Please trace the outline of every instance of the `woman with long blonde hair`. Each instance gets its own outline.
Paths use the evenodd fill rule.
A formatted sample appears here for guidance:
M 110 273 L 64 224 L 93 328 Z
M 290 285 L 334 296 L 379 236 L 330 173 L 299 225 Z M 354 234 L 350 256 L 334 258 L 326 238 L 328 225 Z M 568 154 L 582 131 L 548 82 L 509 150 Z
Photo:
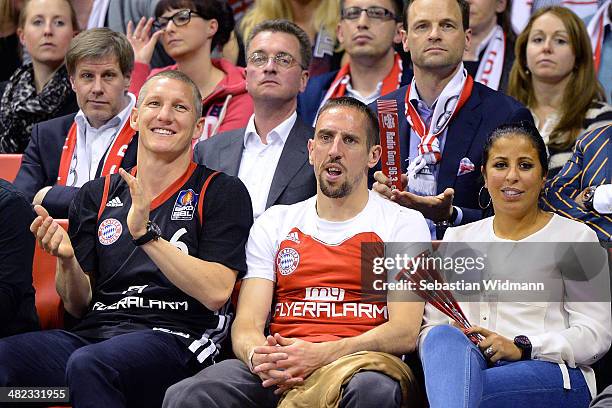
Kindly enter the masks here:
M 523 103 L 531 110 L 537 126 L 545 141 L 550 153 L 549 166 L 549 177 L 554 176 L 569 158 L 576 140 L 580 133 L 612 122 L 612 107 L 606 104 L 602 88 L 597 80 L 594 68 L 590 40 L 582 20 L 566 7 L 553 6 L 540 9 L 532 15 L 526 28 L 517 39 L 515 47 L 516 58 L 510 74 L 508 94 Z
M 255 26 L 265 20 L 276 19 L 286 19 L 292 21 L 307 33 L 313 46 L 313 59 L 309 68 L 310 76 L 318 75 L 339 67 L 334 67 L 334 52 L 336 40 L 336 27 L 340 18 L 339 0 L 256 0 L 252 6 L 242 19 L 240 25 L 240 33 L 245 40 Z M 339 60 L 335 63 L 339 64 Z

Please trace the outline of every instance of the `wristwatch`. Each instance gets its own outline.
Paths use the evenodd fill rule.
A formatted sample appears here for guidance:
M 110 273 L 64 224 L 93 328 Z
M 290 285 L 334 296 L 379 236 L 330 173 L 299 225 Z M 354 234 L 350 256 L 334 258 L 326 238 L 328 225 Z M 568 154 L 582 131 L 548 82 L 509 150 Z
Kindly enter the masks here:
M 593 204 L 595 191 L 596 191 L 597 186 L 590 186 L 584 191 L 583 196 L 583 203 L 586 209 L 590 211 L 594 210 Z
M 521 351 L 521 360 L 530 360 L 531 358 L 532 346 L 531 342 L 527 336 L 523 335 L 519 335 L 514 338 L 514 343 Z
M 436 227 L 439 228 L 443 228 L 445 229 L 453 225 L 456 220 L 458 216 L 458 211 L 456 207 L 452 205 L 452 211 L 449 219 L 436 222 L 435 223 Z
M 161 235 L 161 230 L 158 225 L 153 222 L 149 220 L 146 226 L 146 233 L 137 239 L 133 239 L 134 245 L 139 246 L 143 245 L 153 240 L 157 240 Z

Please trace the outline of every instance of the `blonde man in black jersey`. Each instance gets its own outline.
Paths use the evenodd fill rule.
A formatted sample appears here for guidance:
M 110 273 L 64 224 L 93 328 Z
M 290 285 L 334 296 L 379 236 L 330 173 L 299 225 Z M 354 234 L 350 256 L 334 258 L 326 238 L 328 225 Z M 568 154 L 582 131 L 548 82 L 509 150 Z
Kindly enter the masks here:
M 10 337 L 0 342 L 0 386 L 68 386 L 74 407 L 147 407 L 160 406 L 167 387 L 212 362 L 218 352 L 217 345 L 226 335 L 232 316 L 228 302 L 236 277 L 246 271 L 244 246 L 252 220 L 251 205 L 247 190 L 237 178 L 214 172 L 191 161 L 191 141 L 201 127 L 199 93 L 191 80 L 179 71 L 168 71 L 151 78 L 145 85 L 130 119 L 133 127 L 139 131 L 137 166 L 127 172 L 93 180 L 82 187 L 71 207 L 69 233 L 65 233 L 40 205 L 35 208 L 39 216 L 31 226 L 40 246 L 59 258 L 56 285 L 67 312 L 82 319 L 71 332 L 57 330 Z

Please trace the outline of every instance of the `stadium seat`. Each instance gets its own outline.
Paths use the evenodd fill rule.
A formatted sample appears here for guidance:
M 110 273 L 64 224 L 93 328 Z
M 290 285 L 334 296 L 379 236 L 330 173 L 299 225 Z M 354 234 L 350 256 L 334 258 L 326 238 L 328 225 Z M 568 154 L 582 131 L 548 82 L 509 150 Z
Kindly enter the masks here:
M 33 284 L 36 291 L 35 298 L 36 307 L 42 330 L 46 330 L 60 328 L 64 328 L 64 309 L 60 298 L 56 291 L 55 286 L 56 258 L 47 253 L 37 246 L 35 250 L 33 264 Z M 57 221 L 66 231 L 68 227 L 68 220 L 64 219 L 58 219 Z
M 0 154 L 0 178 L 4 179 L 12 183 L 14 180 L 19 170 L 21 164 L 22 156 L 21 154 Z

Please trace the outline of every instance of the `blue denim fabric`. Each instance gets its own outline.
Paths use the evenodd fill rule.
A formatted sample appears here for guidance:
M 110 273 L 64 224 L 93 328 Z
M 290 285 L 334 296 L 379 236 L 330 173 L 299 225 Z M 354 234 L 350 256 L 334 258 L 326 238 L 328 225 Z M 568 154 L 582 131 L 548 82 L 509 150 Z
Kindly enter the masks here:
M 524 408 L 587 408 L 590 401 L 590 393 L 582 372 L 577 368 L 568 368 L 572 390 L 564 390 L 561 369 L 556 363 L 532 360 L 512 362 L 501 361 L 490 368 L 479 349 L 458 329 L 452 326 L 435 326 L 428 334 L 420 351 L 425 377 L 426 391 L 431 408 Z

